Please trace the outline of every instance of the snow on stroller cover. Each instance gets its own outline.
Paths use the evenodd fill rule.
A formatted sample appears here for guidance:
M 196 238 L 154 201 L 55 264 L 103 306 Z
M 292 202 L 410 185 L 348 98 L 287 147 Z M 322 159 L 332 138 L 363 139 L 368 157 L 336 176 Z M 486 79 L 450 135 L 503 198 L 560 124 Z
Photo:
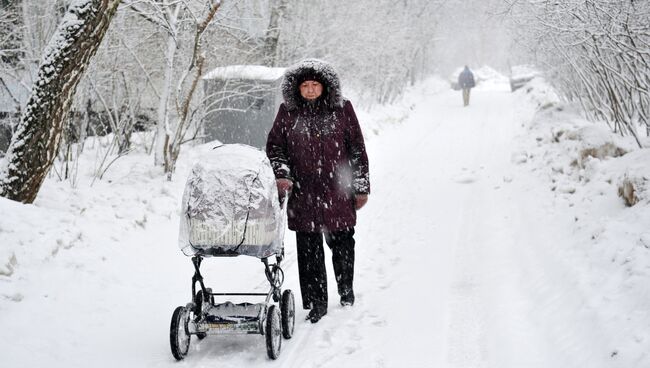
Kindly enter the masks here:
M 179 235 L 179 246 L 185 255 L 190 256 L 197 254 L 208 256 L 243 255 L 265 258 L 282 252 L 284 232 L 284 215 L 279 203 L 274 174 L 269 161 L 264 152 L 253 147 L 241 144 L 225 144 L 215 148 L 194 165 L 187 180 L 183 196 Z

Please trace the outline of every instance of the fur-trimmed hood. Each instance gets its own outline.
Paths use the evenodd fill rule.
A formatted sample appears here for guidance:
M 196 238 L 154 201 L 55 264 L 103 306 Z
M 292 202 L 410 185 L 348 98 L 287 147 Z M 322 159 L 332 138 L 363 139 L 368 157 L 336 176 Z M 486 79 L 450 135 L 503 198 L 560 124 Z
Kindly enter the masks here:
M 341 90 L 340 80 L 337 73 L 331 65 L 324 61 L 316 59 L 306 59 L 288 68 L 285 72 L 281 87 L 285 105 L 288 110 L 293 110 L 302 105 L 302 99 L 299 89 L 299 83 L 303 82 L 306 76 L 315 77 L 323 86 L 323 93 L 320 97 L 328 108 L 333 109 L 339 107 L 343 107 L 344 101 Z

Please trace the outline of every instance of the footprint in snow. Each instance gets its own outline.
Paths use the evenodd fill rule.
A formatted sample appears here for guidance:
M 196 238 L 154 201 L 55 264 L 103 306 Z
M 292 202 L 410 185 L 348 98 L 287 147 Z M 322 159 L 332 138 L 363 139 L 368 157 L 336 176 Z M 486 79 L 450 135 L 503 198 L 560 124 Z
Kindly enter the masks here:
M 462 169 L 461 167 L 461 172 L 452 177 L 453 178 L 451 179 L 460 184 L 470 184 L 475 182 L 478 180 L 478 176 L 476 172 L 484 169 L 485 168 L 481 167 L 478 169 L 471 169 L 464 167 Z
M 466 173 L 456 176 L 454 179 L 455 182 L 461 184 L 470 184 L 475 182 L 479 179 L 472 173 Z
M 372 325 L 379 327 L 385 326 L 387 323 L 386 319 L 379 315 L 375 314 L 374 314 L 369 315 L 369 317 Z
M 325 330 L 322 335 L 322 339 L 320 339 L 320 341 L 317 345 L 318 347 L 323 348 L 328 348 L 332 346 L 332 338 L 331 333 L 329 330 Z
M 347 355 L 350 355 L 354 353 L 357 349 L 353 347 L 347 346 L 349 347 L 345 347 L 343 353 Z

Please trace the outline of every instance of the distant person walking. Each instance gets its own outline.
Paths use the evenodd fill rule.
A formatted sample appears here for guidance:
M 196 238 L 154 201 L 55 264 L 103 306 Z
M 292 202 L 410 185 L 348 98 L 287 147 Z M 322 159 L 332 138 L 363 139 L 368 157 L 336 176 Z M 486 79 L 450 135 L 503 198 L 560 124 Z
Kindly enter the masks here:
M 469 105 L 470 92 L 471 88 L 475 87 L 475 82 L 473 73 L 470 70 L 468 66 L 465 66 L 463 71 L 460 74 L 458 78 L 458 85 L 462 90 L 464 107 Z

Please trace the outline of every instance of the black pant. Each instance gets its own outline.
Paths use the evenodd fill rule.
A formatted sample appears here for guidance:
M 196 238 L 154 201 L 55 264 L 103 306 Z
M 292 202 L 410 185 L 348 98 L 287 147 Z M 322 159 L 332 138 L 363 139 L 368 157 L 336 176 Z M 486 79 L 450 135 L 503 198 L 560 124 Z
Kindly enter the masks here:
M 339 295 L 346 296 L 353 292 L 354 256 L 354 227 L 343 231 L 318 233 L 296 232 L 299 278 L 304 309 L 309 309 L 312 305 L 322 305 L 326 307 L 328 302 L 327 285 L 327 277 L 324 257 L 323 242 L 323 234 L 332 252 L 332 260 L 338 288 Z

